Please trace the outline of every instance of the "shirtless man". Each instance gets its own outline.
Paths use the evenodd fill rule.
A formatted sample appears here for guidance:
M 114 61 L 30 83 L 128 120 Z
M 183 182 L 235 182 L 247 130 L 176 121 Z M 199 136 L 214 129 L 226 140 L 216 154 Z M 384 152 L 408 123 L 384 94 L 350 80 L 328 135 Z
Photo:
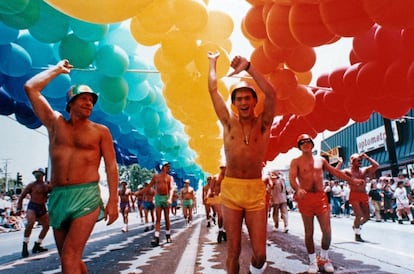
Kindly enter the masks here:
M 263 111 L 257 116 L 254 111 L 258 100 L 256 91 L 245 82 L 241 82 L 231 91 L 231 101 L 238 114 L 232 111 L 219 92 L 216 71 L 216 66 L 219 56 L 219 52 L 208 52 L 209 64 L 208 88 L 215 111 L 223 128 L 223 137 L 226 166 L 225 177 L 221 185 L 221 199 L 223 203 L 223 216 L 227 233 L 227 255 L 226 264 L 228 273 L 239 273 L 239 258 L 241 250 L 241 236 L 243 220 L 245 221 L 250 237 L 253 254 L 249 268 L 251 273 L 263 273 L 266 267 L 266 243 L 267 219 L 265 199 L 266 187 L 262 180 L 262 172 L 263 164 L 267 150 L 270 136 L 270 129 L 275 113 L 276 93 L 271 85 L 262 74 L 258 72 L 255 68 L 246 58 L 239 56 L 234 57 L 230 64 L 234 70 L 229 76 L 245 71 L 249 73 L 263 92 L 265 97 Z
M 155 191 L 152 187 L 150 188 L 146 188 L 151 180 L 149 180 L 144 183 L 144 188 L 138 190 L 135 194 L 137 197 L 142 196 L 143 201 L 143 205 L 145 220 L 145 227 L 144 232 L 154 229 L 154 222 L 155 220 L 154 215 L 154 211 L 155 207 L 154 202 Z M 151 229 L 149 226 L 149 214 L 151 217 Z
M 217 217 L 217 222 L 219 229 L 218 235 L 217 238 L 217 242 L 220 243 L 224 240 L 225 241 L 227 241 L 227 236 L 226 231 L 224 227 L 223 214 L 222 206 L 222 202 L 220 197 L 221 187 L 222 182 L 225 177 L 225 172 L 226 168 L 223 164 L 220 167 L 220 172 L 214 176 L 212 177 L 210 189 L 207 196 L 210 197 L 209 200 L 210 203 L 213 207 Z
M 305 233 L 305 244 L 307 249 L 310 262 L 308 273 L 318 273 L 319 266 L 323 267 L 325 272 L 333 272 L 334 270 L 328 256 L 328 252 L 331 241 L 330 206 L 326 195 L 323 189 L 323 172 L 326 171 L 341 179 L 348 181 L 352 184 L 363 184 L 362 180 L 354 179 L 329 164 L 324 157 L 313 155 L 312 150 L 314 146 L 312 138 L 308 134 L 303 134 L 298 137 L 297 141 L 298 147 L 302 152 L 301 156 L 293 159 L 290 165 L 289 175 L 291 187 L 295 190 L 295 198 L 298 204 L 298 207 L 302 217 Z M 314 219 L 315 215 L 319 223 L 322 232 L 321 251 L 319 261 L 317 261 L 313 237 L 314 227 Z
M 87 273 L 87 268 L 82 259 L 83 250 L 96 222 L 104 218 L 110 226 L 118 217 L 118 171 L 112 137 L 107 127 L 89 120 L 93 107 L 97 100 L 97 96 L 87 85 L 73 85 L 68 92 L 66 109 L 70 115 L 68 120 L 60 113 L 53 110 L 41 92 L 53 79 L 62 74 L 69 74 L 73 66 L 66 60 L 62 60 L 57 64 L 37 74 L 26 82 L 24 88 L 36 115 L 47 129 L 49 137 L 49 150 L 51 162 L 51 177 L 50 182 L 53 187 L 48 200 L 48 204 L 50 223 L 54 231 L 54 236 L 61 260 L 62 273 Z M 104 161 L 109 192 L 109 199 L 105 208 L 100 195 L 99 180 L 99 169 L 102 157 Z
M 46 235 L 49 229 L 49 216 L 47 210 L 46 205 L 48 194 L 51 190 L 51 185 L 44 182 L 45 173 L 44 169 L 40 168 L 34 171 L 31 173 L 35 176 L 35 181 L 31 183 L 26 186 L 21 194 L 17 203 L 17 214 L 22 210 L 22 206 L 23 200 L 29 193 L 30 197 L 30 201 L 27 208 L 26 215 L 27 223 L 24 232 L 24 236 L 22 252 L 22 257 L 29 257 L 28 247 L 29 239 L 34 225 L 37 220 L 42 226 L 42 228 L 39 234 L 38 239 L 34 244 L 32 251 L 32 253 L 37 253 L 49 250 L 41 246 L 42 242 Z
M 203 186 L 202 191 L 202 199 L 205 210 L 207 225 L 206 225 L 208 228 L 211 227 L 211 221 L 212 217 L 210 214 L 212 213 L 213 207 L 211 204 L 211 202 L 209 199 L 208 195 L 211 184 L 212 178 L 212 176 L 208 176 L 206 180 L 208 180 L 207 181 L 206 185 Z
M 170 218 L 169 214 L 170 212 L 170 205 L 172 201 L 172 198 L 175 185 L 173 177 L 168 174 L 171 165 L 167 162 L 163 162 L 161 166 L 161 170 L 159 174 L 155 174 L 152 178 L 148 185 L 144 187 L 144 189 L 138 192 L 146 192 L 150 188 L 155 187 L 155 201 L 156 221 L 154 238 L 151 242 L 151 246 L 155 247 L 159 245 L 159 239 L 161 223 L 161 219 L 162 211 L 164 214 L 166 230 L 166 237 L 167 243 L 171 243 Z
M 352 154 L 350 157 L 350 163 L 351 167 L 343 170 L 347 175 L 353 178 L 361 179 L 365 182 L 360 185 L 350 185 L 350 194 L 349 201 L 352 206 L 353 211 L 355 216 L 354 220 L 353 229 L 355 233 L 355 241 L 364 242 L 364 241 L 361 237 L 361 226 L 369 220 L 370 216 L 369 201 L 368 203 L 369 198 L 366 189 L 366 180 L 369 176 L 373 176 L 380 165 L 373 159 L 364 153 L 362 154 Z M 363 159 L 365 159 L 371 164 L 366 167 L 361 167 Z
M 120 212 L 123 217 L 124 227 L 122 228 L 122 232 L 127 232 L 128 230 L 128 217 L 130 209 L 130 200 L 131 194 L 129 190 L 127 188 L 127 182 L 123 181 L 121 183 L 121 187 L 118 193 L 119 193 L 120 203 Z
M 184 218 L 186 221 L 187 226 L 190 227 L 192 226 L 192 222 L 193 204 L 195 199 L 195 195 L 194 190 L 190 185 L 190 180 L 185 178 L 184 182 L 184 186 L 181 190 L 181 196 L 183 212 Z

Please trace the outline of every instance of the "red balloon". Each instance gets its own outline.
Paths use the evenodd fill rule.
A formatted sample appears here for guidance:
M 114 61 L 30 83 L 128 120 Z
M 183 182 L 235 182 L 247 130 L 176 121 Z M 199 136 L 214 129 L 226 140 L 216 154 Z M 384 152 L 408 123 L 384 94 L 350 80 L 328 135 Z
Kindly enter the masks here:
M 374 22 L 368 15 L 365 10 L 363 6 L 363 2 L 360 0 L 321 0 L 319 6 L 322 20 L 325 24 L 328 29 L 333 33 L 339 36 L 346 37 L 351 37 L 356 36 L 363 33 L 371 28 Z
M 324 95 L 323 101 L 325 106 L 335 113 L 344 113 L 345 111 L 344 105 L 344 101 L 346 97 L 344 93 L 335 91 L 327 91 Z
M 401 98 L 397 98 L 390 96 L 388 96 L 381 100 L 377 100 L 375 103 L 375 111 L 376 111 L 384 117 L 390 119 L 396 119 L 400 118 L 408 113 L 408 112 L 413 105 L 414 100 L 412 99 Z
M 320 75 L 317 79 L 316 83 L 317 87 L 325 87 L 330 88 L 329 75 L 328 73 L 324 73 Z
M 378 26 L 379 25 L 374 25 L 370 30 L 360 35 L 354 37 L 353 42 L 353 50 L 356 56 L 361 60 L 366 62 L 377 59 L 377 49 L 375 41 L 375 33 Z
M 409 89 L 408 81 L 408 77 L 407 77 L 409 69 L 411 62 L 404 59 L 399 59 L 391 64 L 386 70 L 384 80 L 384 90 L 386 91 L 386 95 L 393 98 L 397 99 L 404 98 L 407 100 L 414 99 L 414 90 Z
M 402 47 L 401 30 L 388 27 L 379 26 L 376 30 L 374 37 L 376 45 L 378 52 L 378 59 L 385 63 L 390 63 L 397 59 L 401 54 L 403 46 Z
M 405 28 L 409 28 L 414 27 L 414 1 L 394 0 L 362 0 L 365 10 L 369 15 L 372 19 L 380 25 L 400 29 Z
M 302 2 L 295 2 L 292 6 L 289 15 L 289 25 L 292 33 L 295 39 L 302 44 L 312 47 L 320 46 L 326 44 L 332 40 L 336 35 L 327 29 L 325 25 L 322 21 L 319 8 L 319 4 L 315 4 Z
M 401 55 L 404 57 L 401 57 L 410 60 L 414 60 L 414 50 L 413 52 L 414 44 L 414 28 L 409 28 L 411 29 L 403 29 L 401 32 L 402 51 Z
M 344 85 L 343 78 L 344 74 L 348 68 L 349 67 L 340 67 L 342 68 L 338 68 L 331 72 L 328 77 L 329 83 L 333 90 L 337 92 L 340 92 L 344 90 Z
M 364 92 L 369 98 L 376 99 L 381 98 L 385 96 L 386 92 L 384 88 L 384 79 L 386 67 L 384 64 L 378 61 L 370 61 L 362 66 L 359 71 L 357 77 L 356 81 L 358 88 L 360 92 Z

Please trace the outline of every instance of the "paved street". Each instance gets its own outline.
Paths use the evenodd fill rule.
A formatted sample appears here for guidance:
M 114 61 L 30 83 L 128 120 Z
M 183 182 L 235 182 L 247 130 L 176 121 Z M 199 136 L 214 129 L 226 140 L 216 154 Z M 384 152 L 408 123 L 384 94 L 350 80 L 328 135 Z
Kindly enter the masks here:
M 122 223 L 120 218 L 114 225 L 108 227 L 102 221 L 97 224 L 84 252 L 84 259 L 91 273 L 195 273 L 218 274 L 225 273 L 225 261 L 226 243 L 217 244 L 217 225 L 207 229 L 203 214 L 196 215 L 192 228 L 186 228 L 182 216 L 172 217 L 172 244 L 166 244 L 163 229 L 161 233 L 161 247 L 152 248 L 150 244 L 153 232 L 144 232 L 144 227 L 140 222 L 135 212 L 130 214 L 130 230 L 126 233 L 121 232 Z M 362 236 L 368 241 L 364 243 L 354 242 L 352 228 L 352 218 L 332 218 L 333 238 L 330 257 L 337 273 L 414 273 L 414 256 L 412 252 L 412 239 L 414 239 L 414 225 L 406 224 L 369 222 L 363 227 Z M 300 216 L 297 212 L 289 212 L 290 229 L 288 234 L 272 230 L 273 222 L 269 218 L 268 233 L 268 267 L 265 273 L 307 273 L 307 256 L 303 240 L 303 228 Z M 20 256 L 23 231 L 0 234 L 0 273 L 60 273 L 59 261 L 50 230 L 44 244 L 50 251 L 23 259 Z M 248 236 L 245 230 L 243 237 L 243 247 L 240 260 L 242 273 L 247 273 L 251 254 Z M 315 225 L 315 240 L 318 244 L 321 237 L 318 225 Z M 38 234 L 39 228 L 32 233 L 30 248 Z

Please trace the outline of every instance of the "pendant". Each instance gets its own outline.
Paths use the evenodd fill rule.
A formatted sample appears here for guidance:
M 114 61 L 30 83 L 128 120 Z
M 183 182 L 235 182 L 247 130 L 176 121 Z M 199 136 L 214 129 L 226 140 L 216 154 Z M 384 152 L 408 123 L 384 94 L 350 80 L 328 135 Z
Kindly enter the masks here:
M 246 136 L 245 135 L 244 142 L 247 146 L 249 143 L 248 137 Z

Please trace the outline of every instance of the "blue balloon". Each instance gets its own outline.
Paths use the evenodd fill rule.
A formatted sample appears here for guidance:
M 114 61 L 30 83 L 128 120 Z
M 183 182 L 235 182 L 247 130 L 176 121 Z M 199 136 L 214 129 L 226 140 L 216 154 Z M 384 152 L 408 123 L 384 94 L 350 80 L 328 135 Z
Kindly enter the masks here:
M 45 68 L 49 65 L 58 63 L 54 53 L 53 46 L 50 44 L 43 43 L 35 39 L 29 34 L 25 32 L 25 34 L 20 35 L 16 41 L 16 43 L 22 47 L 28 52 L 31 57 L 32 61 L 32 67 L 39 68 Z
M 1 87 L 0 88 L 0 115 L 10 115 L 14 113 L 15 111 L 15 102 L 7 92 Z
M 102 40 L 108 32 L 109 26 L 106 24 L 96 24 L 83 21 L 72 18 L 70 21 L 70 26 L 75 35 L 81 39 L 87 41 L 92 41 L 90 42 Z
M 4 24 L 0 21 L 0 45 L 3 45 L 8 44 L 16 40 L 19 34 L 19 30 L 12 28 Z
M 24 48 L 19 45 L 14 43 L 11 43 L 7 45 L 0 45 L 0 72 L 6 75 L 14 77 L 20 77 L 27 74 L 31 69 L 32 65 L 32 61 L 30 56 L 28 52 Z
M 30 73 L 30 74 L 20 77 L 13 77 L 5 76 L 4 85 L 5 86 L 3 86 L 8 93 L 14 100 L 25 103 L 29 101 L 24 90 L 24 85 L 26 81 L 34 75 L 34 73 Z
M 67 34 L 69 30 L 69 17 L 62 13 L 61 13 L 42 1 L 40 7 L 40 15 L 38 20 L 29 29 L 30 34 L 35 38 L 40 41 L 46 43 L 53 43 L 58 42 L 64 38 Z

